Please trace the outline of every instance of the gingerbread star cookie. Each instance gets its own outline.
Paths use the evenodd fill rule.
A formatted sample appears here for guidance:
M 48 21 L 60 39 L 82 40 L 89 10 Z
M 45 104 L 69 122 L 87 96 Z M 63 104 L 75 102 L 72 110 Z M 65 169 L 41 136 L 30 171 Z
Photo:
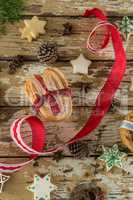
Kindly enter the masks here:
M 39 20 L 37 16 L 35 16 L 30 20 L 24 20 L 25 27 L 24 28 L 20 28 L 21 36 L 22 39 L 26 38 L 30 42 L 34 39 L 36 39 L 39 35 L 40 34 L 44 34 L 46 32 L 44 28 L 46 25 L 46 21 L 43 21 Z
M 114 167 L 122 168 L 124 167 L 123 164 L 123 159 L 126 155 L 126 153 L 124 153 L 120 151 L 119 152 L 118 146 L 116 143 L 112 148 L 106 149 L 103 147 L 104 152 L 98 159 L 105 162 L 106 167 L 107 171 L 107 172 L 111 170 Z
M 29 42 L 31 42 L 33 38 L 35 39 L 37 37 L 34 37 L 32 35 L 29 28 L 25 27 L 26 28 L 21 28 L 19 29 L 21 33 L 21 38 L 24 39 L 26 38 Z
M 57 189 L 57 187 L 56 186 L 52 184 L 50 179 L 51 179 L 49 175 L 47 175 L 43 178 L 40 177 L 36 175 L 34 177 L 34 183 L 26 189 L 34 193 L 34 200 L 42 200 L 40 199 L 50 200 L 50 194 L 52 191 Z

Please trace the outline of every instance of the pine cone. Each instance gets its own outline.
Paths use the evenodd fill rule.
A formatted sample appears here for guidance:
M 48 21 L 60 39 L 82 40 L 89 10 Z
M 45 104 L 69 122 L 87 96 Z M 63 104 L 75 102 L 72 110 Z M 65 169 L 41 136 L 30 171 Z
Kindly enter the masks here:
M 10 63 L 9 66 L 9 72 L 10 74 L 14 74 L 15 73 L 17 68 L 21 67 L 23 64 L 24 60 L 23 56 L 19 55 L 17 55 L 17 57 L 16 55 Z
M 47 42 L 43 44 L 39 47 L 38 56 L 39 61 L 42 63 L 50 64 L 53 63 L 58 59 L 57 46 L 55 43 L 51 43 Z
M 94 183 L 83 183 L 78 185 L 77 185 L 72 192 L 70 198 L 70 200 L 103 200 L 105 199 L 105 195 L 101 188 L 99 187 Z
M 89 153 L 88 147 L 86 143 L 83 141 L 80 141 L 76 142 L 71 144 L 70 143 L 68 147 L 70 152 L 74 157 L 80 159 L 78 158 L 82 158 L 88 155 Z
M 110 108 L 109 111 L 113 112 L 113 113 L 118 111 L 118 108 L 120 108 L 120 103 L 118 99 L 114 98 L 113 100 Z

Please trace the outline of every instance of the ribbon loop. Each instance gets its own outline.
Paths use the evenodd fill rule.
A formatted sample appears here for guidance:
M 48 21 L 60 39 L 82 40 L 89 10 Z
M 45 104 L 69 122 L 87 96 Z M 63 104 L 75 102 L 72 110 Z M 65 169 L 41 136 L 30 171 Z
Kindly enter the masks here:
M 110 32 L 108 26 L 108 25 L 112 26 L 114 26 L 106 21 L 101 21 L 103 22 L 99 22 L 94 29 L 93 29 L 88 38 L 87 44 L 87 48 L 94 53 L 100 51 L 105 48 L 108 44 L 110 39 Z M 96 33 L 97 29 L 101 28 L 102 27 L 106 27 L 106 34 L 104 33 L 105 34 L 104 37 L 103 42 L 102 40 L 101 46 L 97 47 L 93 47 L 91 44 L 91 40 L 92 36 Z

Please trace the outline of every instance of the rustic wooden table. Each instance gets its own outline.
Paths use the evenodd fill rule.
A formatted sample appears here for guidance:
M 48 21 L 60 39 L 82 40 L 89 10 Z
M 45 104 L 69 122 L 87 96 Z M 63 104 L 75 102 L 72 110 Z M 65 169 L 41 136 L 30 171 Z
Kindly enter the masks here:
M 59 123 L 47 123 L 48 140 L 49 146 L 60 143 L 73 133 L 80 129 L 86 120 L 91 110 L 94 103 L 94 98 L 90 98 L 94 93 L 97 94 L 106 79 L 108 73 L 114 58 L 112 45 L 110 45 L 102 53 L 94 55 L 87 51 L 84 47 L 89 32 L 95 24 L 96 20 L 82 17 L 84 8 L 101 7 L 108 13 L 110 21 L 115 22 L 120 21 L 123 15 L 133 16 L 133 0 L 68 0 L 27 0 L 23 17 L 28 19 L 35 15 L 39 16 L 40 19 L 47 20 L 47 33 L 31 43 L 21 39 L 19 31 L 20 24 L 8 25 L 7 34 L 0 36 L 0 161 L 8 161 L 13 162 L 26 160 L 27 155 L 20 151 L 13 143 L 10 137 L 10 124 L 16 118 L 31 113 L 31 108 L 27 99 L 25 96 L 23 86 L 26 78 L 35 73 L 42 73 L 43 67 L 37 62 L 36 54 L 38 47 L 43 41 L 56 41 L 59 48 L 59 61 L 53 65 L 63 71 L 71 84 L 75 96 L 80 93 L 88 101 L 81 101 L 75 98 L 74 103 L 73 115 L 69 120 Z M 109 111 L 100 125 L 93 133 L 92 135 L 85 139 L 89 149 L 87 158 L 83 159 L 74 159 L 66 147 L 64 154 L 64 158 L 58 162 L 54 158 L 54 156 L 42 158 L 29 165 L 22 170 L 13 174 L 4 188 L 4 192 L 0 196 L 0 200 L 28 200 L 33 199 L 32 193 L 26 190 L 27 185 L 32 182 L 34 173 L 45 174 L 50 173 L 54 182 L 59 188 L 51 194 L 51 199 L 64 200 L 69 199 L 72 191 L 74 187 L 82 182 L 91 182 L 93 179 L 97 184 L 101 186 L 107 195 L 106 199 L 127 200 L 133 200 L 133 176 L 132 163 L 133 157 L 129 151 L 129 174 L 121 170 L 115 169 L 107 174 L 103 166 L 99 165 L 96 159 L 101 153 L 101 144 L 110 147 L 117 142 L 122 150 L 127 151 L 121 143 L 118 129 L 124 116 L 123 110 L 127 108 L 125 103 L 120 107 L 114 104 L 114 108 Z M 129 110 L 132 110 L 133 102 L 133 93 L 127 92 L 130 85 L 130 80 L 133 73 L 132 64 L 133 66 L 133 50 L 132 46 L 133 42 L 133 37 L 131 37 L 127 49 L 127 56 L 128 62 L 126 74 L 120 87 L 118 93 L 118 97 L 128 97 L 128 104 Z M 89 69 L 89 74 L 88 78 L 82 78 L 78 75 L 73 75 L 70 60 L 77 57 L 81 51 L 93 62 Z M 20 68 L 12 75 L 8 73 L 8 69 L 9 61 L 19 54 L 25 57 L 24 65 Z M 63 36 L 63 23 L 70 22 L 73 27 L 72 34 L 68 36 Z

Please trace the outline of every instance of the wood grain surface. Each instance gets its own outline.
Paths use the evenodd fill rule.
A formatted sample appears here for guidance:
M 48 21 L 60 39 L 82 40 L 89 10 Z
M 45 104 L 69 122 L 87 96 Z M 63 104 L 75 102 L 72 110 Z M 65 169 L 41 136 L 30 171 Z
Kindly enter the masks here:
M 92 60 L 113 60 L 114 58 L 113 48 L 111 42 L 108 46 L 105 51 L 99 52 L 101 53 L 94 54 L 90 52 L 86 49 L 86 41 L 90 32 L 97 22 L 98 21 L 92 18 L 85 18 L 80 16 L 78 17 L 40 17 L 41 20 L 45 20 L 47 21 L 46 30 L 46 34 L 40 36 L 38 40 L 36 40 L 31 43 L 27 42 L 27 40 L 25 39 L 21 39 L 21 35 L 18 28 L 23 27 L 23 22 L 18 23 L 20 24 L 8 25 L 6 34 L 1 36 L 0 39 L 0 56 L 6 58 L 18 55 L 19 54 L 33 59 L 37 59 L 37 52 L 40 45 L 44 42 L 50 41 L 52 42 L 56 42 L 58 46 L 58 50 L 59 58 L 60 61 L 69 61 L 69 60 L 74 58 L 82 51 L 86 56 L 87 57 Z M 127 46 L 126 46 L 125 42 L 124 44 L 127 54 L 127 58 L 128 60 L 132 60 L 133 50 L 132 46 L 133 38 L 131 36 Z M 73 26 L 72 30 L 72 34 L 68 36 L 63 36 L 63 31 L 64 29 L 63 24 L 67 23 L 67 22 L 71 23 Z M 118 18 L 110 18 L 110 21 L 117 25 L 121 19 L 122 18 L 116 19 Z M 102 32 L 103 31 L 99 32 L 99 37 L 103 38 L 102 37 Z
M 132 15 L 133 8 L 132 7 L 133 0 L 89 0 L 91 1 L 83 0 L 76 1 L 70 0 L 48 0 L 50 1 L 44 0 L 27 0 L 26 3 L 24 14 L 27 15 L 43 15 L 48 16 L 46 15 L 69 16 L 81 16 L 83 13 L 84 9 L 88 8 L 99 7 L 103 8 L 107 13 L 108 11 L 108 15 L 115 16 Z
M 133 0 L 64 0 L 25 0 L 25 10 L 24 8 L 22 19 L 29 19 L 36 14 L 42 20 L 47 20 L 46 34 L 41 36 L 36 40 L 30 43 L 20 37 L 19 28 L 23 26 L 23 20 L 19 23 L 11 24 L 7 24 L 7 33 L 0 36 L 0 162 L 13 163 L 22 162 L 28 159 L 28 156 L 21 151 L 12 141 L 10 135 L 10 126 L 14 119 L 18 117 L 33 113 L 31 106 L 24 92 L 24 84 L 25 80 L 34 74 L 42 73 L 45 66 L 41 65 L 37 58 L 37 52 L 40 45 L 44 42 L 49 41 L 56 42 L 58 47 L 59 58 L 57 62 L 52 65 L 52 67 L 57 67 L 64 73 L 68 80 L 73 92 L 73 113 L 70 119 L 57 123 L 47 122 L 43 122 L 46 127 L 48 136 L 47 139 L 47 147 L 58 146 L 72 137 L 83 126 L 91 112 L 97 95 L 104 83 L 110 70 L 114 60 L 113 48 L 111 44 L 103 51 L 98 54 L 93 54 L 86 50 L 86 42 L 88 35 L 97 22 L 94 18 L 84 18 L 83 13 L 86 8 L 100 7 L 107 13 L 111 22 L 117 24 L 126 14 L 133 20 Z M 133 73 L 133 46 L 133 36 L 131 36 L 128 45 L 124 44 L 127 55 L 127 70 L 123 80 L 117 92 L 113 106 L 102 121 L 100 125 L 91 135 L 83 139 L 87 146 L 87 156 L 80 159 L 75 159 L 66 146 L 63 154 L 64 158 L 57 162 L 54 155 L 42 157 L 30 164 L 20 171 L 13 174 L 10 179 L 6 184 L 4 188 L 4 192 L 0 195 L 0 200 L 28 200 L 33 199 L 33 194 L 27 191 L 26 187 L 32 183 L 34 174 L 42 175 L 51 174 L 53 183 L 57 186 L 57 190 L 51 193 L 51 200 L 69 200 L 71 193 L 76 186 L 82 183 L 94 182 L 101 187 L 105 194 L 105 199 L 110 200 L 133 200 L 133 172 L 132 168 L 133 162 L 133 155 L 121 143 L 119 132 L 119 128 L 124 117 L 127 113 L 133 109 L 133 92 L 129 90 Z M 104 165 L 96 159 L 102 152 L 102 145 L 109 147 L 117 143 L 122 151 L 125 151 L 128 155 L 125 166 L 125 171 L 118 169 L 114 169 L 109 173 L 107 173 Z M 69 61 L 77 57 L 81 51 L 92 63 L 88 70 L 88 76 L 76 75 L 72 73 L 72 67 Z M 9 65 L 15 55 L 24 55 L 24 63 L 22 67 L 18 68 L 14 74 L 9 74 Z M 72 24 L 72 33 L 68 36 L 63 36 L 64 25 L 67 21 Z M 100 37 L 102 37 L 102 33 L 99 33 Z

